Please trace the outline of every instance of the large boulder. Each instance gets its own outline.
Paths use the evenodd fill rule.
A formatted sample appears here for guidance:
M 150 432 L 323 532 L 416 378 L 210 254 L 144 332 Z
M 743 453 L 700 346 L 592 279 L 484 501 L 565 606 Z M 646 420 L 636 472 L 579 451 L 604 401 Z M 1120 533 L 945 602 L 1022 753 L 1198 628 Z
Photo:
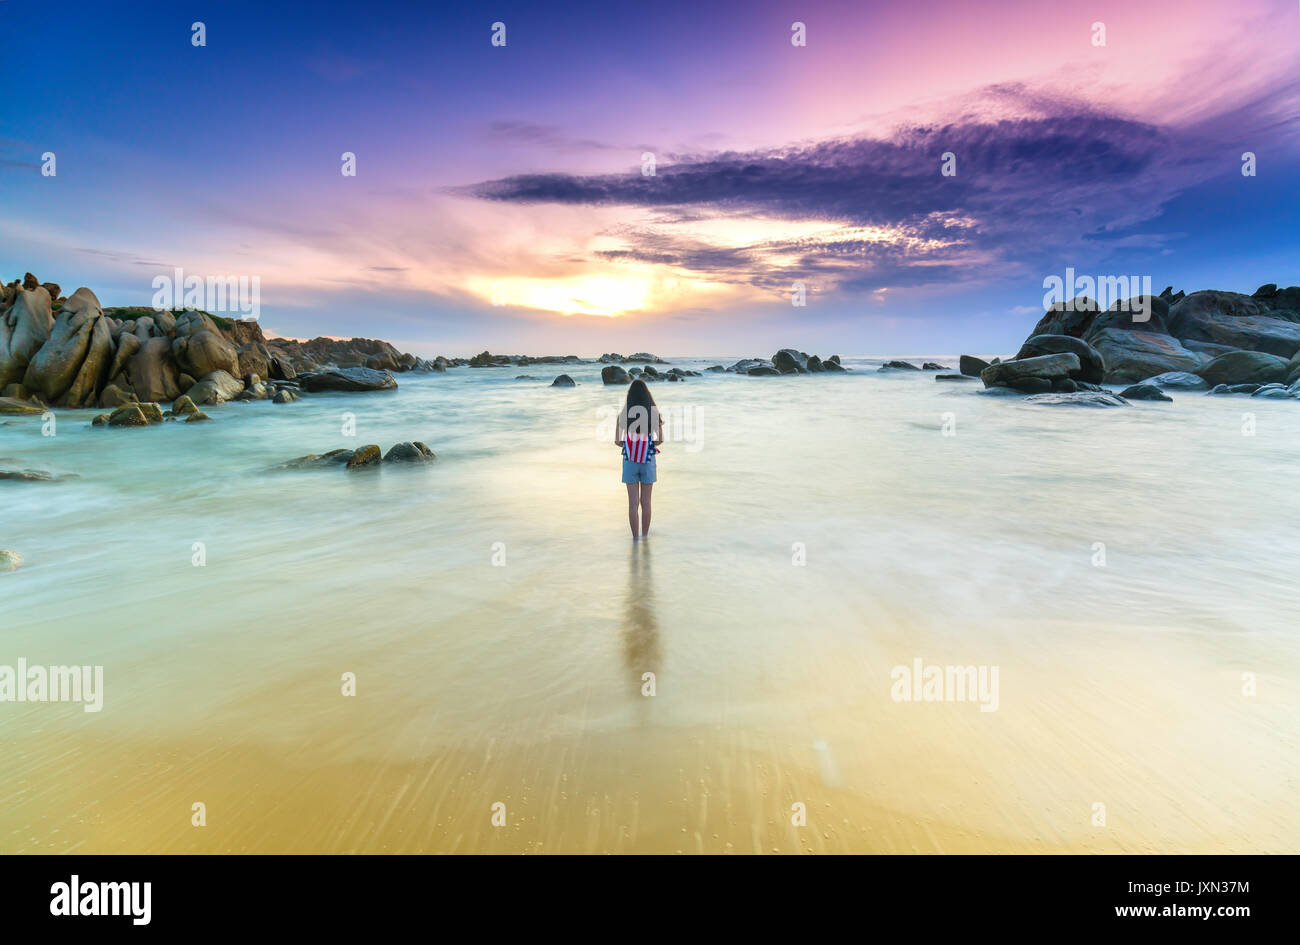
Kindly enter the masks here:
M 1080 359 L 1080 369 L 1072 378 L 1095 384 L 1101 383 L 1105 374 L 1105 362 L 1103 356 L 1091 345 L 1082 339 L 1065 335 L 1036 335 L 1027 339 L 1016 356 L 1017 360 L 1031 358 L 1050 354 L 1073 353 Z
M 1195 372 L 1209 359 L 1206 355 L 1190 351 L 1173 336 L 1163 333 L 1120 329 L 1112 327 L 1090 335 L 1089 341 L 1103 357 L 1106 368 L 1104 383 L 1134 383 L 1152 375 L 1173 371 L 1186 371 Z
M 195 310 L 186 310 L 175 316 L 171 334 L 178 338 L 189 336 L 205 331 L 220 335 L 221 331 L 214 320 L 203 312 Z
M 1057 353 L 997 363 L 989 366 L 980 373 L 986 387 L 1005 386 L 1026 386 L 1032 389 L 1039 385 L 1022 385 L 1019 383 L 1029 379 L 1036 379 L 1046 381 L 1050 390 L 1052 380 L 1059 378 L 1068 378 L 1082 370 L 1078 355 L 1071 353 Z
M 618 365 L 608 365 L 601 370 L 601 377 L 604 384 L 609 385 L 621 385 L 630 383 L 631 378 L 627 371 Z
M 82 287 L 67 299 L 52 327 L 49 338 L 32 357 L 24 374 L 23 385 L 49 403 L 60 403 L 65 406 L 88 406 L 94 403 L 112 359 L 111 331 L 98 300 L 88 288 Z
M 16 289 L 13 305 L 0 316 L 0 389 L 22 381 L 31 359 L 49 337 L 54 321 L 51 309 L 51 298 L 44 286 L 32 290 Z
M 308 392 L 327 391 L 331 390 L 352 392 L 396 389 L 398 385 L 390 373 L 362 367 L 350 367 L 301 374 L 299 378 L 302 388 Z
M 183 388 L 177 367 L 173 359 L 171 342 L 165 337 L 150 338 L 141 344 L 139 350 L 132 356 L 127 369 L 133 389 L 138 397 L 145 401 L 160 402 L 169 402 L 176 399 L 181 393 Z
M 172 344 L 173 355 L 180 370 L 200 379 L 216 371 L 224 371 L 234 376 L 242 376 L 237 349 L 218 331 L 196 330 L 182 336 L 179 332 Z M 184 315 L 193 315 L 202 313 L 188 312 Z
M 142 346 L 141 340 L 135 334 L 122 334 L 118 337 L 116 350 L 107 374 L 108 379 L 112 381 L 129 368 L 129 363 L 139 351 Z
M 959 369 L 961 374 L 972 377 L 979 377 L 983 370 L 989 366 L 989 362 L 977 357 L 966 355 L 961 355 L 959 359 Z
M 270 357 L 265 345 L 257 343 L 247 343 L 237 349 L 237 358 L 240 376 L 255 374 L 262 378 L 271 378 Z
M 781 349 L 772 356 L 771 361 L 776 370 L 782 374 L 809 373 L 807 365 L 807 355 L 794 349 Z
M 1170 332 L 1178 338 L 1231 346 L 1239 349 L 1259 351 L 1288 358 L 1300 351 L 1300 323 L 1278 315 L 1295 316 L 1293 312 L 1272 308 L 1266 300 L 1238 293 L 1207 290 L 1192 293 L 1172 307 L 1168 320 Z
M 1047 309 L 1030 335 L 1065 335 L 1073 337 L 1082 337 L 1100 310 L 1098 303 L 1083 295 L 1067 302 L 1057 302 Z
M 1285 381 L 1288 375 L 1288 362 L 1283 358 L 1260 351 L 1242 351 L 1228 352 L 1215 358 L 1197 372 L 1208 384 L 1266 384 Z
M 186 392 L 186 396 L 196 405 L 211 405 L 220 404 L 235 398 L 244 390 L 243 382 L 224 371 L 215 371 L 205 376 Z

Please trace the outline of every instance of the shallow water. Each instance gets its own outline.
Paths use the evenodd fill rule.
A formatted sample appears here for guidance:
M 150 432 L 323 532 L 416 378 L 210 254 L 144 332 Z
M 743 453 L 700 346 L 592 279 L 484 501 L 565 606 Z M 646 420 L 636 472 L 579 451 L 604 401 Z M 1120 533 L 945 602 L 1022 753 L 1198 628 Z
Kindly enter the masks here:
M 600 385 L 598 364 L 566 368 L 580 387 L 547 388 L 558 368 L 454 369 L 445 375 L 401 376 L 396 393 L 313 395 L 296 404 L 240 403 L 210 409 L 214 423 L 126 430 L 90 428 L 95 411 L 59 412 L 56 437 L 42 436 L 40 418 L 0 417 L 0 463 L 80 476 L 56 483 L 0 483 L 0 546 L 21 551 L 26 565 L 0 577 L 0 663 L 104 665 L 104 711 L 67 704 L 0 703 L 0 851 L 652 851 L 1297 850 L 1300 846 L 1295 575 L 1300 558 L 1294 473 L 1300 404 L 1174 392 L 1175 402 L 1109 410 L 1037 407 L 919 374 L 876 374 L 873 361 L 849 359 L 853 374 L 783 378 L 711 375 L 653 388 L 675 437 L 661 455 L 651 540 L 632 544 L 609 416 L 623 391 Z M 997 711 L 968 702 L 894 702 L 890 671 L 920 658 L 928 664 L 998 667 Z M 311 451 L 422 439 L 439 457 L 431 467 L 272 472 L 267 467 Z M 207 826 L 190 826 L 193 803 L 206 804 Z M 356 696 L 341 695 L 342 674 L 356 673 Z M 791 824 L 793 804 L 806 804 L 807 827 Z

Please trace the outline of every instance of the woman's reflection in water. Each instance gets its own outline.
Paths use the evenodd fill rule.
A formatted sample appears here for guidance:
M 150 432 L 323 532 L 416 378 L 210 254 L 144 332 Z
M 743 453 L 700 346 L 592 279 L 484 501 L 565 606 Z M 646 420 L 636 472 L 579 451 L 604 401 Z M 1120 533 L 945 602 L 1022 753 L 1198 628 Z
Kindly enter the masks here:
M 644 702 L 643 715 L 649 711 L 649 703 L 655 696 L 661 659 L 661 645 L 656 616 L 651 564 L 651 543 L 638 541 L 630 546 L 629 576 L 625 602 L 625 618 L 623 632 L 625 663 L 629 672 L 633 694 Z

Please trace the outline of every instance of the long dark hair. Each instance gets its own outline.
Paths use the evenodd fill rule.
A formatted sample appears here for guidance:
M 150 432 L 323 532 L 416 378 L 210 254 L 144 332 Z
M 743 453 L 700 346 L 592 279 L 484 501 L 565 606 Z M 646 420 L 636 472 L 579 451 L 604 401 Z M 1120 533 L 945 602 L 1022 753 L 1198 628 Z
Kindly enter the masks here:
M 657 406 L 644 380 L 636 378 L 629 387 L 622 419 L 625 431 L 637 435 L 656 436 L 659 424 L 659 414 Z

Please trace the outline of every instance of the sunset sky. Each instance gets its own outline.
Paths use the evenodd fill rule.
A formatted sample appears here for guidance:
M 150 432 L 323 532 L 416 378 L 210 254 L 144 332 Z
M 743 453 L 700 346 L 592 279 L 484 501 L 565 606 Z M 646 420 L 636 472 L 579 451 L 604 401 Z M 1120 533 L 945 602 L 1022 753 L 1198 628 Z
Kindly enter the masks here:
M 1300 6 L 1293 0 L 1134 0 L 515 4 L 316 3 L 295 12 L 261 3 L 46 3 L 0 0 L 0 22 L 11 44 L 0 123 L 0 274 L 91 286 L 105 305 L 149 304 L 154 276 L 182 267 L 189 274 L 259 276 L 265 329 L 285 335 L 379 336 L 421 354 L 499 351 L 537 354 L 648 350 L 664 354 L 764 355 L 783 345 L 845 355 L 1001 351 L 1017 345 L 1041 310 L 1045 276 L 1078 273 L 1150 275 L 1154 287 L 1253 289 L 1262 282 L 1300 284 Z M 792 283 L 808 285 L 807 307 L 791 306 Z M 41 176 L 41 154 L 57 154 L 57 177 Z M 356 153 L 356 177 L 340 174 L 342 152 Z M 807 46 L 791 45 L 793 22 L 806 23 Z M 192 22 L 205 23 L 207 46 L 191 45 Z M 490 44 L 495 21 L 506 23 L 506 46 Z M 1257 177 L 1242 176 L 1245 151 L 1256 154 Z M 943 153 L 956 155 L 956 176 L 940 175 Z M 642 175 L 643 153 L 655 155 L 656 175 Z M 1094 23 L 1105 24 L 1105 46 L 1094 45 Z

